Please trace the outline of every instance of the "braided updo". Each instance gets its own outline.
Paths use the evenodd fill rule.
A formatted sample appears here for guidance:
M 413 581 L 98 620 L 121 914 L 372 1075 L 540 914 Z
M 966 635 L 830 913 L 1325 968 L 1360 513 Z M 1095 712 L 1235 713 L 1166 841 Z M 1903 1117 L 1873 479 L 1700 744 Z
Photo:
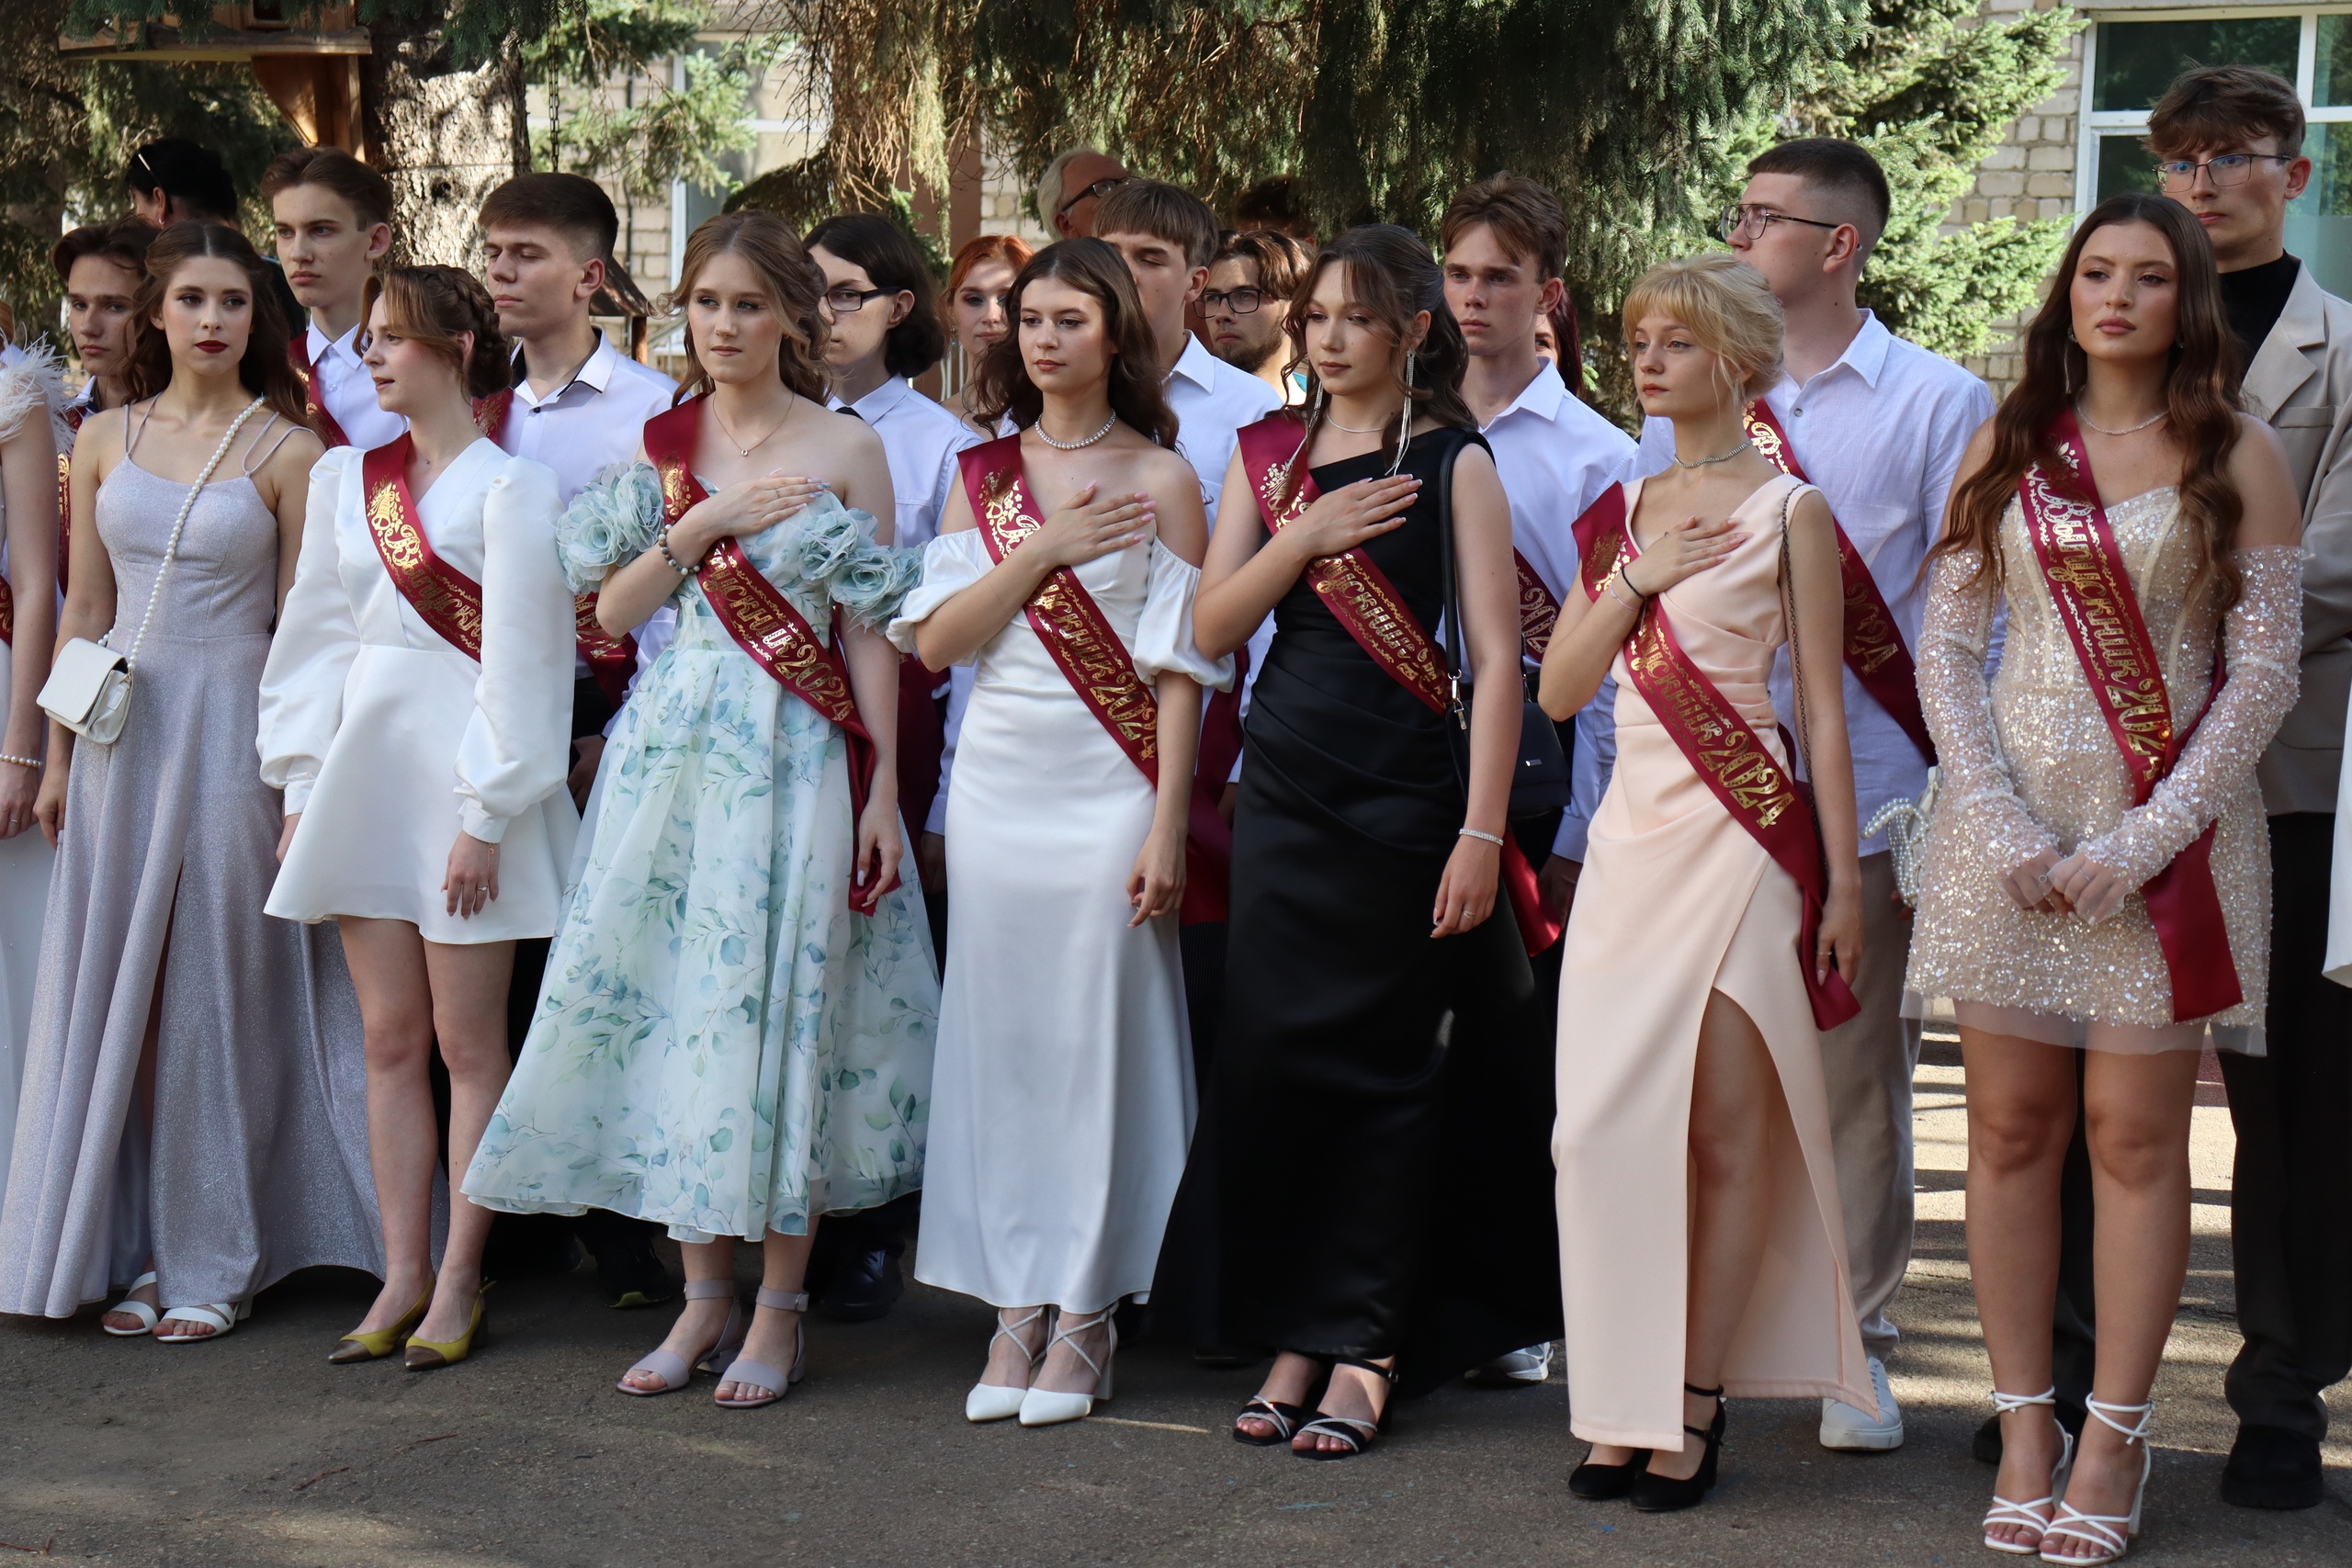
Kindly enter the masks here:
M 511 346 L 499 330 L 494 302 L 483 285 L 471 275 L 455 266 L 426 265 L 384 268 L 370 277 L 363 296 L 362 320 L 369 320 L 379 298 L 386 304 L 386 328 L 445 358 L 458 374 L 468 397 L 480 400 L 512 384 Z M 472 334 L 471 353 L 463 353 L 458 334 Z

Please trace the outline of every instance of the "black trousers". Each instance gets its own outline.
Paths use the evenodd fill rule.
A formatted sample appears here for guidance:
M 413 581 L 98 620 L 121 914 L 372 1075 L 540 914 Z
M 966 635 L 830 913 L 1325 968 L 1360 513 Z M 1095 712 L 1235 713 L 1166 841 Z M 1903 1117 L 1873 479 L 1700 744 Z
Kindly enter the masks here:
M 2274 888 L 2267 1057 L 2221 1056 L 2237 1145 L 2233 1180 L 2232 1225 L 2237 1315 L 2245 1344 L 2225 1376 L 2225 1394 L 2243 1425 L 2281 1427 L 2315 1440 L 2325 1438 L 2328 1413 L 2321 1393 L 2352 1371 L 2352 991 L 2324 977 L 2335 817 L 2329 813 L 2296 813 L 2269 818 Z

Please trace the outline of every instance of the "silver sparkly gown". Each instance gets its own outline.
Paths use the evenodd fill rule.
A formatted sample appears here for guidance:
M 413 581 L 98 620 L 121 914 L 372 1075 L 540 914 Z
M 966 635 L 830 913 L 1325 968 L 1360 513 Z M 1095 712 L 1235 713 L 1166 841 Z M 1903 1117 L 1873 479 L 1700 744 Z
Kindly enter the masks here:
M 126 728 L 115 745 L 77 744 L 47 915 L 11 1170 L 0 1222 L 0 1311 L 65 1317 L 153 1266 L 164 1306 L 239 1302 L 297 1268 L 331 1263 L 381 1272 L 380 1240 L 368 1170 L 361 1025 L 336 932 L 265 916 L 281 821 L 279 795 L 260 784 L 255 747 L 258 687 L 274 617 L 279 530 L 247 477 L 216 480 L 195 505 L 138 665 Z M 171 525 L 189 487 L 156 477 L 126 457 L 97 491 L 96 521 L 118 581 L 118 626 L 107 645 L 126 649 L 149 602 Z M 159 1020 L 152 1107 L 137 1080 L 151 1002 Z
M 2239 551 L 2243 594 L 2224 619 L 2195 584 L 2197 544 L 2170 486 L 2107 507 L 2107 514 L 2162 666 L 2176 724 L 2184 725 L 2206 706 L 2218 635 L 2228 678 L 2169 776 L 2135 809 L 2125 767 L 2049 592 L 2014 499 L 2001 523 L 2002 590 L 1987 575 L 1972 583 L 1973 552 L 1937 561 L 1918 659 L 1921 699 L 1942 761 L 1943 783 L 1931 822 L 1906 987 L 1915 997 L 1950 997 L 1962 1024 L 2044 1043 L 2136 1053 L 2214 1045 L 2258 1054 L 2267 974 L 2270 869 L 2263 807 L 2253 768 L 2296 696 L 2301 649 L 2301 551 L 2289 546 Z M 2171 979 L 2139 888 L 2211 824 L 2216 824 L 2211 863 L 2244 1000 L 2203 1021 L 2174 1021 Z M 2002 886 L 2006 874 L 2047 847 L 2064 857 L 2079 849 L 2121 873 L 2133 889 L 2115 914 L 2099 922 L 2021 909 Z M 2005 598 L 2008 622 L 1989 690 L 1984 672 L 1996 598 Z

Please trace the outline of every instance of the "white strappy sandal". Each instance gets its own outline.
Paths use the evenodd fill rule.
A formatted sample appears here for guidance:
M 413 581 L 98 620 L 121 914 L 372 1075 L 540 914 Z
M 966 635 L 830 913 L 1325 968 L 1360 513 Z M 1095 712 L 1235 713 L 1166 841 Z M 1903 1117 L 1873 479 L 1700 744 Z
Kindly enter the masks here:
M 184 1344 L 208 1342 L 225 1337 L 251 1314 L 250 1302 L 201 1303 L 167 1308 L 161 1314 L 161 1322 L 184 1322 L 209 1325 L 213 1331 L 209 1334 L 168 1334 L 158 1325 L 153 1337 L 164 1344 Z
M 1089 1317 L 1068 1322 L 1057 1314 L 1056 1329 L 1047 1345 L 1047 1354 L 1056 1344 L 1068 1342 L 1074 1355 L 1086 1363 L 1094 1376 L 1091 1393 L 1052 1392 L 1033 1386 L 1025 1393 L 1018 1413 L 1021 1425 L 1029 1428 L 1079 1420 L 1090 1415 L 1096 1401 L 1109 1401 L 1113 1395 L 1113 1366 L 1117 1342 L 1116 1325 L 1108 1308 Z M 1108 1344 L 1100 1363 L 1075 1342 L 1074 1335 L 1100 1326 L 1108 1327 Z
M 2146 1438 L 2153 1414 L 2153 1402 L 2133 1405 L 2105 1403 L 2094 1397 L 2086 1401 L 2089 1414 L 2124 1437 L 2127 1449 L 2137 1442 L 2143 1450 L 2143 1465 L 2128 1514 L 2117 1516 L 2088 1515 L 2062 1501 L 2047 1531 L 2041 1555 L 2042 1562 L 2065 1565 L 2069 1568 L 2094 1568 L 2121 1560 L 2139 1532 L 2146 1483 L 2153 1463 L 2153 1454 Z M 2060 1536 L 2091 1543 L 2098 1550 L 2091 1555 L 2052 1555 L 2048 1540 Z M 2118 1416 L 2137 1416 L 2135 1424 L 2127 1427 Z
M 1028 1391 L 1028 1383 L 1016 1387 L 982 1382 L 977 1382 L 967 1395 L 966 1416 L 968 1422 L 981 1424 L 1012 1418 L 1020 1415 Z M 1028 1376 L 1033 1382 L 1050 1344 L 1050 1336 L 1046 1345 L 1032 1352 L 1021 1337 L 1021 1331 L 1046 1316 L 1050 1309 L 1041 1305 L 1012 1323 L 1005 1323 L 1002 1312 L 998 1312 L 996 1327 L 988 1345 L 991 1353 L 997 1338 L 1009 1338 L 1028 1357 Z
M 2058 1506 L 2074 1458 L 2075 1437 L 2055 1420 L 2055 1385 L 2038 1396 L 2019 1396 L 1994 1390 L 1990 1396 L 1997 1415 L 2005 1415 L 2035 1406 L 2052 1407 L 2053 1425 L 2059 1425 L 2062 1440 L 2062 1456 L 2052 1473 L 2047 1495 L 2030 1501 L 2011 1501 L 1996 1495 L 1984 1520 L 1984 1546 L 2008 1554 L 2033 1556 L 2040 1552 L 2043 1539 L 2052 1527 L 2053 1512 Z M 1997 1525 L 2019 1526 L 2036 1532 L 2034 1540 L 2005 1540 L 1992 1536 L 1991 1529 Z
M 120 1328 L 101 1323 L 101 1326 L 107 1335 L 115 1337 L 146 1337 L 152 1335 L 161 1316 L 157 1309 L 134 1297 L 138 1290 L 157 1284 L 157 1274 L 152 1270 L 141 1274 L 130 1283 L 124 1300 L 108 1308 L 104 1315 L 129 1314 L 141 1319 L 141 1326 L 135 1329 Z

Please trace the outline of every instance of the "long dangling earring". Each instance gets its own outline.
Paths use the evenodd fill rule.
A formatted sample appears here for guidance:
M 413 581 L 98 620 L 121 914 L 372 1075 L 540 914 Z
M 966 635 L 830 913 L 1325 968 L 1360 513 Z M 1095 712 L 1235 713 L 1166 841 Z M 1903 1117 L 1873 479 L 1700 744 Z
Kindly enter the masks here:
M 1414 384 L 1417 355 L 1414 351 L 1408 350 L 1404 362 L 1404 397 L 1400 415 L 1400 426 L 1396 454 L 1386 473 L 1393 478 L 1401 468 L 1409 442 L 1410 429 L 1414 410 L 1412 392 Z

